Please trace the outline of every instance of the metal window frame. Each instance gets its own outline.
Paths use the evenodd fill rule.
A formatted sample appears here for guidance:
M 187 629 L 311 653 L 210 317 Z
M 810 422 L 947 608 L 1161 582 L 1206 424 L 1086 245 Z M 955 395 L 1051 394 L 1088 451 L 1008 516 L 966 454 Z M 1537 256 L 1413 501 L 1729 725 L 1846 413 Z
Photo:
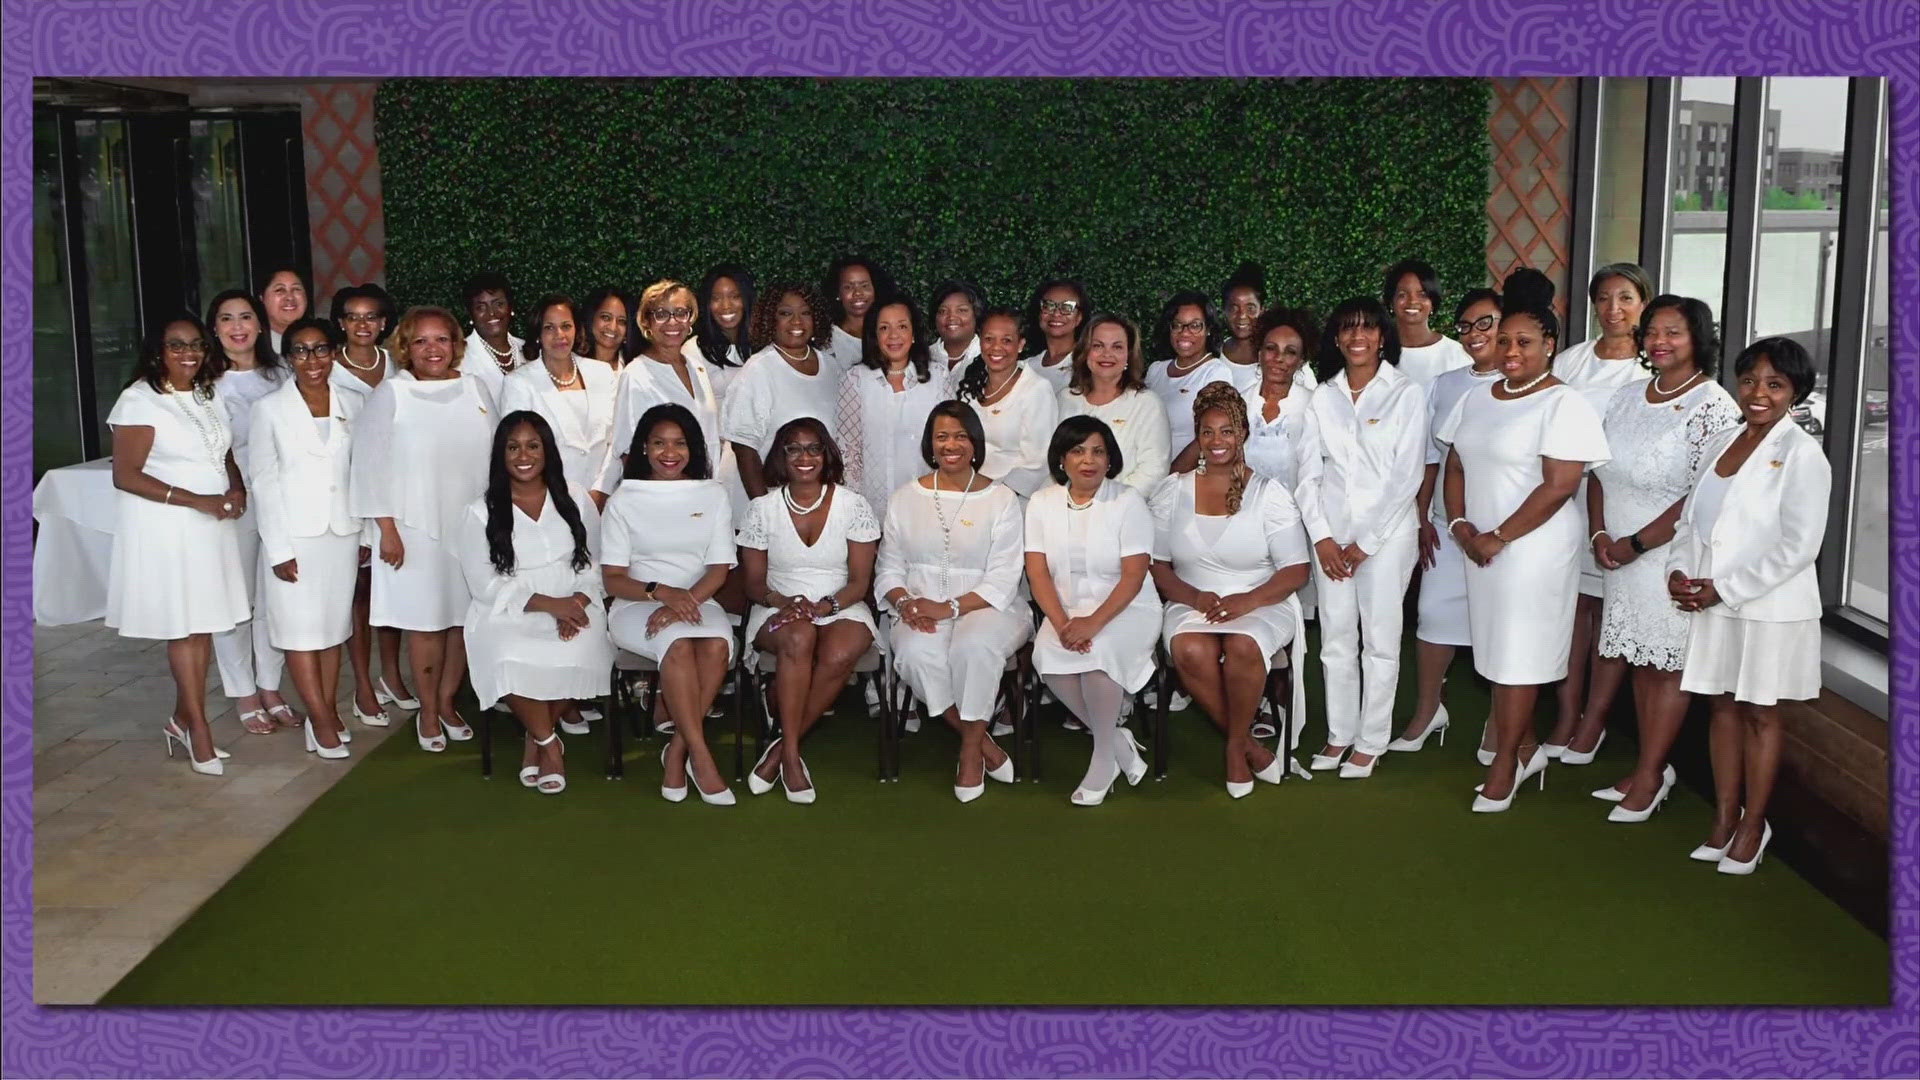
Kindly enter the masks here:
M 1574 181 L 1572 195 L 1574 209 L 1570 241 L 1566 320 L 1562 333 L 1567 342 L 1587 338 L 1591 303 L 1586 284 L 1594 268 L 1594 239 L 1597 223 L 1597 188 L 1604 87 L 1600 77 L 1583 77 L 1577 81 L 1577 101 L 1571 159 Z
M 1648 85 L 1639 264 L 1653 282 L 1660 283 L 1670 259 L 1671 219 L 1675 180 L 1672 142 L 1677 122 L 1678 78 L 1648 78 Z
M 1728 153 L 1728 217 L 1721 311 L 1719 315 L 1722 356 L 1736 355 L 1751 340 L 1754 276 L 1759 237 L 1759 221 L 1764 181 L 1761 152 L 1765 127 L 1767 84 L 1765 77 L 1745 76 L 1736 78 L 1731 143 Z M 1720 380 L 1731 389 L 1733 377 L 1730 363 L 1721 369 Z

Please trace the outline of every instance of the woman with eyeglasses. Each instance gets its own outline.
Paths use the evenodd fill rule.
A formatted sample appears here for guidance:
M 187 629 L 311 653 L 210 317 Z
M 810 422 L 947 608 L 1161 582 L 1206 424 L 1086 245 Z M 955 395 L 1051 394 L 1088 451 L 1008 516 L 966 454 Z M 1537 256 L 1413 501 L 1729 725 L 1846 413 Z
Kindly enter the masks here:
M 363 284 L 338 290 L 331 300 L 330 317 L 343 337 L 330 378 L 335 389 L 358 397 L 362 405 L 380 383 L 398 371 L 389 353 L 381 344 L 397 319 L 398 313 L 389 294 L 377 284 Z
M 1434 331 L 1431 326 L 1432 317 L 1443 301 L 1441 285 L 1433 268 L 1421 259 L 1407 259 L 1388 267 L 1383 277 L 1380 300 L 1392 316 L 1401 352 L 1400 371 L 1424 390 L 1443 372 L 1470 366 L 1471 359 L 1459 342 Z
M 1193 408 L 1200 392 L 1216 381 L 1238 388 L 1235 368 L 1216 354 L 1222 337 L 1221 324 L 1210 299 L 1200 292 L 1175 293 L 1163 307 L 1153 346 L 1158 360 L 1150 365 L 1144 378 L 1148 388 L 1160 397 L 1169 421 L 1172 455 L 1170 472 L 1181 473 L 1195 468 L 1201 454 L 1195 440 Z
M 215 296 L 209 305 L 206 324 L 218 345 L 211 364 L 217 376 L 216 394 L 226 410 L 235 461 L 251 490 L 249 450 L 252 408 L 256 402 L 286 384 L 287 368 L 267 339 L 268 314 L 257 298 L 239 290 L 227 290 Z M 279 728 L 298 728 L 302 722 L 278 691 L 285 668 L 282 653 L 272 646 L 265 620 L 249 619 L 237 628 L 214 636 L 214 654 L 224 693 L 231 700 L 245 730 L 253 734 L 271 734 Z M 236 521 L 242 564 L 248 570 L 247 587 L 250 608 L 257 600 L 261 578 L 260 539 L 256 518 L 250 510 Z
M 542 443 L 542 452 L 559 458 L 567 483 L 579 486 L 584 496 L 598 477 L 612 445 L 617 375 L 607 363 L 575 353 L 575 343 L 581 332 L 573 301 L 562 294 L 543 297 L 532 308 L 530 328 L 534 335 L 522 349 L 527 362 L 505 380 L 499 412 L 531 411 L 543 417 L 553 438 Z
M 586 324 L 577 330 L 574 350 L 580 355 L 606 364 L 616 375 L 625 367 L 629 354 L 634 299 L 628 292 L 612 286 L 604 286 L 591 292 L 580 309 Z
M 1056 394 L 1069 386 L 1073 376 L 1075 359 L 1081 338 L 1081 329 L 1093 312 L 1090 297 L 1084 285 L 1073 279 L 1053 279 L 1044 282 L 1033 293 L 1026 312 L 1025 326 L 1029 328 L 1029 353 L 1023 361 L 1024 365 L 1049 383 Z
M 986 437 L 974 409 L 962 401 L 946 401 L 935 407 L 922 433 L 923 460 L 933 472 L 903 486 L 889 499 L 874 589 L 894 618 L 888 637 L 896 674 L 933 715 L 941 717 L 962 736 L 953 789 L 959 802 L 971 802 L 983 795 L 987 776 L 1006 784 L 1015 780 L 1012 759 L 987 732 L 1007 661 L 1033 634 L 1022 575 L 1023 526 L 1019 499 L 1008 486 L 992 482 L 980 470 L 986 459 Z
M 754 499 L 766 494 L 763 469 L 778 428 L 787 421 L 808 415 L 831 425 L 838 413 L 841 380 L 847 368 L 861 358 L 857 351 L 836 361 L 825 352 L 837 329 L 818 295 L 807 285 L 794 283 L 768 289 L 769 303 L 756 308 L 750 338 L 757 349 L 741 370 L 729 392 L 720 420 L 724 439 L 731 444 L 747 496 Z M 862 333 L 871 303 L 870 298 L 859 306 Z M 857 266 L 847 273 L 865 274 L 865 268 Z
M 119 503 L 108 576 L 105 624 L 126 638 L 166 641 L 168 662 L 176 687 L 176 700 L 163 728 L 169 758 L 179 742 L 196 774 L 222 775 L 225 752 L 216 748 L 205 711 L 205 680 L 212 653 L 211 635 L 232 629 L 249 618 L 250 608 L 235 522 L 247 510 L 247 491 L 230 451 L 231 435 L 227 414 L 214 389 L 215 365 L 209 361 L 209 336 L 199 318 L 185 313 L 152 329 L 143 340 L 134 372 L 106 420 L 113 433 L 112 472 Z
M 256 296 L 266 314 L 264 328 L 268 334 L 268 348 L 275 356 L 280 352 L 284 331 L 294 322 L 308 315 L 312 291 L 304 273 L 290 266 L 283 266 L 271 268 L 260 281 Z
M 566 788 L 563 748 L 558 740 L 561 718 L 577 700 L 595 699 L 608 693 L 613 656 L 595 552 L 601 522 L 583 487 L 567 480 L 555 447 L 554 433 L 542 413 L 525 410 L 508 412 L 493 433 L 486 492 L 465 509 L 456 544 L 470 599 L 463 617 L 464 642 L 478 707 L 488 710 L 504 700 L 526 733 L 519 782 L 543 794 L 557 794 Z
M 694 414 L 679 404 L 665 403 L 649 407 L 638 419 L 626 459 L 624 479 L 608 501 L 602 523 L 600 559 L 606 593 L 614 598 L 608 629 L 614 645 L 655 662 L 659 670 L 659 696 L 673 723 L 671 740 L 662 752 L 662 797 L 671 803 L 686 800 L 690 782 L 704 804 L 733 805 L 735 801 L 704 737 L 704 722 L 730 668 L 734 645 L 733 629 L 715 597 L 737 561 L 730 498 L 713 478 L 706 439 Z
M 1471 809 L 1478 813 L 1509 810 L 1521 783 L 1545 770 L 1549 760 L 1534 738 L 1532 714 L 1540 686 L 1564 677 L 1585 534 L 1584 517 L 1570 500 L 1586 467 L 1606 462 L 1611 454 L 1599 419 L 1580 394 L 1553 378 L 1552 357 L 1559 333 L 1551 282 L 1540 272 L 1523 267 L 1506 278 L 1496 345 L 1503 378 L 1463 394 L 1434 436 L 1449 447 L 1443 486 L 1449 531 L 1465 551 L 1475 670 L 1491 682 L 1496 753 Z
M 464 354 L 472 359 L 463 362 L 466 377 L 476 380 L 494 402 L 499 399 L 505 380 L 523 361 L 524 340 L 511 333 L 515 311 L 511 286 L 503 275 L 489 271 L 474 275 L 463 285 L 462 298 L 473 328 L 464 343 Z
M 1107 427 L 1126 466 L 1116 479 L 1146 498 L 1166 475 L 1170 457 L 1168 420 L 1160 398 L 1146 389 L 1141 373 L 1138 330 L 1124 315 L 1100 312 L 1087 323 L 1084 347 L 1074 355 L 1074 378 L 1057 398 L 1061 420 L 1082 414 L 1099 420 Z
M 375 390 L 355 424 L 350 503 L 354 516 L 374 521 L 378 542 L 371 574 L 371 624 L 404 631 L 418 705 L 414 723 L 417 743 L 425 752 L 444 752 L 448 740 L 469 741 L 473 732 L 454 711 L 453 698 L 466 672 L 462 625 L 470 598 L 454 544 L 467 506 L 484 492 L 489 474 L 488 456 L 497 417 L 496 404 L 480 379 L 462 374 L 466 343 L 451 312 L 435 306 L 410 307 L 392 335 L 402 370 Z
M 827 299 L 828 335 L 826 354 L 838 369 L 836 376 L 860 362 L 866 321 L 876 300 L 897 291 L 891 278 L 878 265 L 864 255 L 848 254 L 834 259 L 825 273 L 820 295 Z
M 765 468 L 769 493 L 753 501 L 737 535 L 746 593 L 754 604 L 746 632 L 758 651 L 777 655 L 773 702 L 779 734 L 770 742 L 746 780 L 751 794 L 764 794 L 779 784 L 789 802 L 808 804 L 816 801 L 815 785 L 800 753 L 803 737 L 836 702 L 858 662 L 875 642 L 876 626 L 865 599 L 872 583 L 880 526 L 865 497 L 843 485 L 843 463 L 825 424 L 806 416 L 784 423 L 775 436 L 776 452 Z M 884 306 L 871 317 L 884 322 L 889 317 Z
M 1425 475 L 1417 499 L 1423 572 L 1420 580 L 1415 638 L 1416 698 L 1412 715 L 1402 735 L 1387 746 L 1393 752 L 1418 752 L 1436 732 L 1443 743 L 1451 720 L 1442 699 L 1445 681 L 1458 647 L 1471 646 L 1467 586 L 1467 559 L 1457 539 L 1446 528 L 1444 498 L 1436 498 L 1447 447 L 1433 438 L 1427 442 Z M 1472 359 L 1472 366 L 1452 369 L 1434 378 L 1429 387 L 1429 429 L 1435 432 L 1463 396 L 1485 388 L 1501 377 L 1500 355 L 1494 347 L 1501 302 L 1500 294 L 1489 289 L 1476 289 L 1464 294 L 1455 310 L 1453 328 L 1457 339 Z M 1483 725 L 1479 753 L 1481 765 L 1489 764 L 1494 756 L 1491 723 Z
M 592 492 L 603 511 L 606 500 L 622 483 L 638 418 L 658 404 L 676 404 L 688 410 L 699 422 L 707 442 L 706 452 L 709 463 L 722 463 L 727 456 L 720 437 L 721 402 L 711 367 L 698 348 L 690 348 L 693 323 L 699 314 L 693 292 L 679 281 L 664 279 L 648 286 L 638 298 L 639 320 L 635 328 L 633 357 L 617 378 L 614 410 L 605 462 Z M 744 506 L 744 492 L 736 499 Z
M 1008 308 L 993 308 L 984 313 L 980 325 L 981 352 L 951 383 L 953 397 L 974 407 L 986 441 L 981 473 L 1006 485 L 1023 499 L 1047 482 L 1046 449 L 1057 420 L 1058 402 L 1053 385 L 1019 360 L 1021 333 L 1017 314 Z
M 307 751 L 326 759 L 345 759 L 351 735 L 335 706 L 340 670 L 340 645 L 352 635 L 355 583 L 359 573 L 363 523 L 350 513 L 349 498 L 353 423 L 364 399 L 335 389 L 332 378 L 345 339 L 334 322 L 308 318 L 291 323 L 283 337 L 284 356 L 293 377 L 252 406 L 248 474 L 259 526 L 263 563 L 271 569 L 262 584 L 255 620 L 267 626 L 273 647 L 284 651 L 286 666 L 308 710 L 303 732 Z
M 739 373 L 752 350 L 749 335 L 756 296 L 754 278 L 742 267 L 728 262 L 712 267 L 703 278 L 696 295 L 695 341 L 702 356 L 706 360 L 716 396 L 723 401 L 734 377 Z
M 978 332 L 979 319 L 987 307 L 979 288 L 968 281 L 950 280 L 937 285 L 930 296 L 935 340 L 932 346 L 933 359 L 945 372 L 965 368 L 980 351 Z
M 845 482 L 871 505 L 885 505 L 892 492 L 927 471 L 919 450 L 920 437 L 932 408 L 945 399 L 944 370 L 937 365 L 921 332 L 917 306 L 903 294 L 882 300 L 867 319 L 862 361 L 843 375 L 834 426 L 840 433 L 840 456 L 844 461 Z

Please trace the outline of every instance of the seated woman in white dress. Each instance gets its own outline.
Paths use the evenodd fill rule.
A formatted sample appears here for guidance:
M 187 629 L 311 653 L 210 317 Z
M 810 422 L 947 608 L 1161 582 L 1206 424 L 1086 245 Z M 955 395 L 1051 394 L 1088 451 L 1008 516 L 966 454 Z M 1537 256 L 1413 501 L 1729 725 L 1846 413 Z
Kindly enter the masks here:
M 1821 445 L 1786 415 L 1815 387 L 1815 367 L 1800 344 L 1775 336 L 1750 344 L 1735 361 L 1736 393 L 1745 424 L 1717 435 L 1702 456 L 1700 472 L 1680 516 L 1667 563 L 1669 595 L 1691 621 L 1681 690 L 1712 697 L 1711 743 L 1716 800 L 1715 822 L 1707 840 L 1690 854 L 1694 860 L 1716 862 L 1720 873 L 1745 875 L 1755 871 L 1772 834 L 1765 817 L 1783 750 L 1778 702 L 1816 698 L 1821 684 L 1822 605 L 1815 564 L 1826 530 L 1832 472 Z
M 1149 351 L 1154 358 L 1145 374 L 1146 387 L 1160 397 L 1170 425 L 1171 472 L 1184 472 L 1195 468 L 1200 453 L 1194 441 L 1193 407 L 1199 393 L 1214 382 L 1223 382 L 1243 390 L 1245 379 L 1236 367 L 1217 354 L 1223 334 L 1222 324 L 1210 298 L 1196 291 L 1175 293 L 1163 307 Z
M 980 472 L 1025 498 L 1047 482 L 1046 449 L 1057 420 L 1058 404 L 1053 386 L 1020 361 L 1021 331 L 1018 314 L 1007 308 L 991 308 L 980 319 L 981 354 L 949 378 L 952 396 L 974 407 L 987 443 Z
M 470 595 L 453 544 L 467 506 L 485 490 L 496 410 L 480 379 L 462 374 L 465 343 L 450 312 L 437 307 L 414 307 L 402 317 L 394 335 L 402 371 L 376 388 L 356 423 L 349 506 L 355 518 L 372 519 L 379 533 L 372 570 L 370 620 L 374 626 L 403 629 L 420 707 L 415 717 L 416 739 L 422 750 L 442 752 L 448 739 L 471 740 L 473 731 L 455 713 L 452 702 L 465 674 L 466 660 L 461 634 Z
M 934 472 L 902 487 L 890 500 L 885 518 L 875 589 L 895 618 L 889 637 L 897 674 L 931 713 L 944 717 L 962 736 L 953 792 L 961 802 L 970 802 L 984 793 L 984 776 L 1011 783 L 1015 777 L 1011 757 L 994 743 L 987 729 L 1006 662 L 1033 633 L 1021 579 L 1022 522 L 1018 496 L 979 473 L 987 442 L 971 406 L 950 400 L 934 408 L 923 437 L 924 460 Z
M 837 336 L 825 304 L 811 287 L 803 284 L 776 284 L 754 310 L 749 342 L 758 348 L 731 381 L 721 417 L 721 436 L 731 445 L 747 498 L 765 495 L 763 466 L 778 428 L 788 420 L 809 415 L 831 426 L 837 416 L 841 381 L 850 364 L 858 361 L 858 355 L 835 357 L 827 348 L 846 349 Z M 860 339 L 854 337 L 851 349 L 857 354 Z M 858 267 L 848 274 L 864 274 Z
M 349 512 L 352 427 L 363 402 L 358 395 L 337 390 L 330 378 L 345 339 L 334 322 L 304 318 L 289 326 L 282 345 L 292 378 L 252 406 L 249 468 L 264 562 L 272 571 L 264 579 L 256 619 L 266 623 L 272 645 L 280 651 L 309 714 L 304 722 L 306 749 L 328 759 L 345 758 L 351 736 L 335 707 L 341 664 L 341 646 L 352 634 L 353 605 L 363 523 Z
M 921 331 L 918 307 L 902 294 L 884 299 L 867 317 L 862 357 L 841 379 L 837 411 L 833 423 L 845 470 L 845 483 L 872 505 L 884 506 L 894 490 L 928 471 L 919 451 L 926 420 L 934 406 L 946 399 L 947 369 L 935 361 Z M 773 468 L 779 451 L 765 463 Z
M 611 446 L 617 375 L 609 364 L 576 353 L 576 343 L 583 332 L 575 303 L 564 295 L 545 296 L 531 308 L 530 335 L 521 352 L 528 362 L 506 377 L 497 410 L 502 415 L 523 410 L 540 413 L 559 441 L 547 451 L 559 453 L 567 483 L 588 491 L 598 477 Z
M 1248 421 L 1243 397 L 1225 381 L 1203 388 L 1193 407 L 1199 463 L 1194 471 L 1170 475 L 1156 490 L 1152 505 L 1155 522 L 1153 581 L 1167 603 L 1162 632 L 1171 659 L 1186 690 L 1225 735 L 1226 787 L 1233 799 L 1251 794 L 1254 779 L 1279 783 L 1283 756 L 1291 760 L 1291 744 L 1275 754 L 1253 738 L 1250 729 L 1261 701 L 1272 657 L 1289 644 L 1294 690 L 1290 711 L 1296 719 L 1304 715 L 1304 624 L 1295 595 L 1308 579 L 1308 544 L 1297 506 L 1284 485 L 1253 473 L 1243 458 Z
M 599 529 L 598 515 L 582 486 L 568 482 L 546 418 L 533 411 L 508 412 L 494 432 L 487 492 L 466 509 L 456 543 L 471 599 L 464 617 L 464 638 L 476 699 L 483 710 L 504 700 L 527 733 L 519 780 L 544 794 L 557 794 L 566 787 L 563 749 L 558 743 L 560 718 L 575 700 L 599 698 L 608 692 L 613 654 L 603 607 L 601 581 L 593 550 Z
M 748 639 L 760 650 L 779 657 L 774 683 L 774 710 L 780 733 L 768 746 L 748 778 L 749 791 L 758 796 L 780 782 L 789 802 L 814 803 L 816 790 L 800 751 L 803 737 L 831 707 L 875 639 L 876 628 L 865 598 L 872 583 L 880 526 L 865 498 L 842 483 L 844 466 L 825 425 L 809 416 L 785 422 L 776 434 L 773 456 L 764 468 L 769 492 L 752 502 L 737 534 L 745 591 L 754 604 L 748 623 Z
M 246 510 L 247 493 L 230 451 L 231 435 L 225 411 L 215 395 L 209 336 L 199 319 L 184 314 L 149 331 L 142 342 L 134 374 L 106 419 L 113 432 L 113 484 L 121 494 L 108 575 L 105 624 L 123 637 L 166 641 L 168 662 L 176 684 L 176 701 L 163 729 L 169 756 L 179 741 L 195 773 L 222 775 L 225 752 L 217 750 L 205 712 L 206 677 L 212 654 L 211 635 L 231 629 L 250 616 L 235 522 Z
M 640 416 L 627 456 L 626 477 L 609 500 L 602 520 L 601 561 L 606 592 L 615 599 L 608 622 L 614 645 L 657 663 L 661 697 L 674 725 L 671 741 L 663 750 L 662 796 L 672 803 L 686 800 L 689 777 L 704 803 L 731 806 L 735 800 L 710 752 L 702 727 L 729 669 L 735 642 L 725 610 L 713 599 L 736 560 L 731 504 L 723 487 L 713 479 L 706 441 L 697 420 L 682 405 L 655 405 Z
M 1099 419 L 1108 427 L 1125 462 L 1125 470 L 1116 478 L 1146 499 L 1166 474 L 1171 460 L 1168 420 L 1160 398 L 1146 389 L 1141 373 L 1138 331 L 1128 318 L 1114 313 L 1100 313 L 1089 319 L 1083 347 L 1075 354 L 1073 378 L 1057 399 L 1061 419 L 1081 414 Z
M 1075 805 L 1099 805 L 1122 773 L 1132 785 L 1145 776 L 1147 765 L 1131 737 L 1119 724 L 1123 704 L 1151 678 L 1161 613 L 1158 595 L 1148 580 L 1154 524 L 1144 497 L 1116 478 L 1124 473 L 1124 452 L 1108 425 L 1091 416 L 1071 416 L 1061 422 L 1051 441 L 1047 460 L 1054 483 L 1035 493 L 1026 508 L 1026 569 L 1034 600 L 1046 617 L 1034 643 L 1034 667 L 1055 694 L 1092 734 L 1095 745 L 1088 769 L 1069 800 Z
M 1434 435 L 1449 447 L 1443 489 L 1449 531 L 1465 553 L 1474 668 L 1491 682 L 1495 754 L 1471 809 L 1485 813 L 1507 811 L 1521 783 L 1546 769 L 1548 757 L 1533 733 L 1532 714 L 1540 686 L 1565 676 L 1581 565 L 1586 553 L 1585 515 L 1570 501 L 1587 466 L 1606 462 L 1610 455 L 1599 417 L 1579 392 L 1555 380 L 1550 366 L 1560 327 L 1552 309 L 1553 285 L 1539 272 L 1524 267 L 1507 277 L 1495 350 L 1501 355 L 1502 381 L 1468 390 Z

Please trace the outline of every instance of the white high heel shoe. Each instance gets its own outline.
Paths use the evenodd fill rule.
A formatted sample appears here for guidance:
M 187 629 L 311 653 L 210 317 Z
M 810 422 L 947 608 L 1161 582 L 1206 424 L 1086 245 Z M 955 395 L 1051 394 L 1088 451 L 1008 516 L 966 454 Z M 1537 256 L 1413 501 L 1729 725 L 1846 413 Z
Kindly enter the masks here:
M 1116 754 L 1116 764 L 1126 779 L 1130 786 L 1137 786 L 1149 771 L 1149 765 L 1144 756 L 1143 749 L 1130 733 L 1125 733 L 1126 737 L 1123 746 L 1127 754 L 1123 757 Z
M 813 804 L 816 800 L 817 787 L 812 780 L 810 770 L 801 758 L 801 770 L 808 786 L 802 790 L 796 791 L 786 786 L 784 778 L 784 766 L 778 774 L 782 790 L 787 800 L 791 803 L 806 805 Z
M 1717 869 L 1719 873 L 1733 875 L 1752 875 L 1762 860 L 1765 851 L 1771 839 L 1771 828 L 1770 823 L 1763 821 L 1763 834 L 1752 860 L 1742 863 L 1724 855 L 1718 862 Z M 1726 851 L 1731 849 L 1731 841 Z
M 315 734 L 310 716 L 302 724 L 305 740 L 305 749 L 323 759 L 333 760 L 346 759 L 350 754 L 343 738 L 340 744 L 334 747 L 326 747 L 319 744 Z
M 1590 764 L 1595 758 L 1606 741 L 1607 732 L 1603 729 L 1592 750 L 1584 752 L 1577 751 L 1570 746 L 1566 747 L 1560 754 L 1558 760 L 1565 765 L 1580 766 Z
M 956 763 L 956 782 L 953 786 L 954 795 L 961 803 L 969 803 L 978 799 L 983 795 L 986 787 L 984 774 L 980 783 L 970 786 L 963 786 L 957 783 L 959 768 Z
M 1252 793 L 1255 785 L 1253 781 L 1239 782 L 1228 780 L 1226 784 L 1226 789 L 1231 798 L 1238 800 L 1246 797 Z
M 663 778 L 660 790 L 663 798 L 672 803 L 679 803 L 685 801 L 688 796 L 688 786 L 686 782 L 677 787 L 670 787 L 665 783 L 664 774 L 670 745 L 661 747 L 661 763 L 663 771 Z
M 1351 745 L 1339 749 L 1338 753 L 1332 755 L 1320 754 L 1313 755 L 1309 762 L 1309 769 L 1313 771 L 1326 771 L 1335 769 L 1339 767 L 1343 758 L 1352 750 Z
M 421 734 L 420 725 L 420 715 L 416 713 L 414 723 L 417 743 L 421 749 L 428 752 L 439 753 L 445 751 L 447 744 L 447 738 L 445 732 L 445 722 L 442 721 L 443 732 L 433 737 L 427 737 Z
M 1487 738 L 1491 725 L 1491 714 L 1484 720 L 1480 738 L 1476 750 L 1476 759 L 1483 767 L 1491 765 L 1496 756 L 1496 751 L 1487 747 Z
M 191 743 L 187 736 L 171 723 L 163 731 L 166 750 L 169 758 L 173 757 L 173 743 L 178 740 L 185 752 L 192 770 L 198 774 L 218 776 L 224 775 L 223 754 L 216 748 L 214 757 L 205 762 L 194 759 Z
M 543 795 L 557 795 L 566 789 L 566 778 L 563 773 L 540 773 L 532 786 Z M 551 732 L 545 740 L 536 739 L 533 744 L 537 747 L 543 747 L 556 743 L 560 737 L 558 732 Z M 561 744 L 561 752 L 564 757 L 564 744 Z
M 770 792 L 781 781 L 781 769 L 776 769 L 773 780 L 763 779 L 757 770 L 764 765 L 780 745 L 781 739 L 775 737 L 767 746 L 748 774 L 746 781 L 750 794 L 757 796 Z
M 390 726 L 391 719 L 384 709 L 376 708 L 375 712 L 371 714 L 364 713 L 359 710 L 356 701 L 351 704 L 352 717 L 365 726 L 383 728 Z
M 172 739 L 178 740 L 184 748 L 188 748 L 190 757 L 190 744 L 187 736 L 178 725 L 177 718 L 170 717 L 164 734 Z M 215 746 L 215 753 L 217 759 L 229 759 L 232 755 L 228 752 Z M 172 752 L 169 748 L 169 757 Z
M 1499 800 L 1491 799 L 1482 793 L 1476 794 L 1470 810 L 1476 813 L 1493 813 L 1504 812 L 1510 808 L 1516 795 L 1525 781 L 1536 775 L 1540 777 L 1539 789 L 1544 790 L 1544 776 L 1548 761 L 1543 745 L 1537 748 L 1531 760 L 1517 769 L 1513 785 L 1507 797 Z
M 1004 756 L 999 766 L 985 769 L 985 776 L 998 782 L 1010 784 L 1014 783 L 1016 778 L 1011 754 L 1002 749 Z
M 1386 749 L 1391 752 L 1417 752 L 1423 749 L 1427 741 L 1435 735 L 1439 734 L 1439 746 L 1444 747 L 1446 730 L 1450 725 L 1450 717 L 1443 703 L 1438 709 L 1418 738 L 1397 738 L 1390 742 Z
M 383 676 L 376 680 L 375 691 L 377 704 L 391 704 L 400 709 L 408 711 L 418 710 L 421 702 L 416 698 L 400 698 L 390 690 Z
M 1110 777 L 1108 784 L 1103 788 L 1097 790 L 1078 785 L 1070 797 L 1070 804 L 1077 806 L 1099 806 L 1114 788 L 1122 774 L 1117 771 Z
M 1643 810 L 1631 810 L 1624 806 L 1624 798 L 1611 808 L 1607 820 L 1612 822 L 1635 823 L 1646 821 L 1659 809 L 1669 795 L 1674 784 L 1676 775 L 1670 766 L 1663 771 L 1661 784 L 1652 802 Z
M 453 713 L 450 717 L 442 717 L 440 722 L 446 737 L 452 741 L 464 742 L 472 740 L 475 736 L 471 727 L 460 721 L 457 713 Z
M 1371 776 L 1380 759 L 1380 755 L 1374 755 L 1371 761 L 1364 765 L 1355 764 L 1350 758 L 1339 765 L 1338 777 L 1343 779 L 1366 778 Z
M 704 804 L 720 806 L 732 806 L 736 804 L 736 798 L 730 787 L 723 786 L 720 792 L 713 794 L 708 793 L 700 787 L 690 755 L 687 764 L 688 784 Z

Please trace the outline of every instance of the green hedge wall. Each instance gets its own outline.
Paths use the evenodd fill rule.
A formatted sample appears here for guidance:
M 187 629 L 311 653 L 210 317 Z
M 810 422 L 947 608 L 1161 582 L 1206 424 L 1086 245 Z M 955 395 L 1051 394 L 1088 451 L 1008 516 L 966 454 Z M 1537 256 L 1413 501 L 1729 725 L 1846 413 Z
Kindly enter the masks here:
M 993 302 L 1022 305 L 1038 280 L 1059 273 L 1085 280 L 1097 304 L 1150 322 L 1172 290 L 1197 287 L 1212 294 L 1243 258 L 1267 268 L 1269 299 L 1326 308 L 1353 293 L 1372 293 L 1386 264 L 1411 255 L 1435 264 L 1450 297 L 1485 280 L 1488 85 L 1480 79 L 1198 80 L 401 79 L 385 82 L 377 94 L 376 127 L 384 190 L 389 286 L 401 303 L 458 303 L 460 282 L 480 268 L 505 272 L 523 298 L 554 289 L 580 296 L 603 283 L 637 287 L 664 275 L 695 282 L 713 262 L 739 260 L 760 279 L 818 278 L 834 253 L 855 249 L 876 258 L 918 296 L 946 276 L 971 276 Z

